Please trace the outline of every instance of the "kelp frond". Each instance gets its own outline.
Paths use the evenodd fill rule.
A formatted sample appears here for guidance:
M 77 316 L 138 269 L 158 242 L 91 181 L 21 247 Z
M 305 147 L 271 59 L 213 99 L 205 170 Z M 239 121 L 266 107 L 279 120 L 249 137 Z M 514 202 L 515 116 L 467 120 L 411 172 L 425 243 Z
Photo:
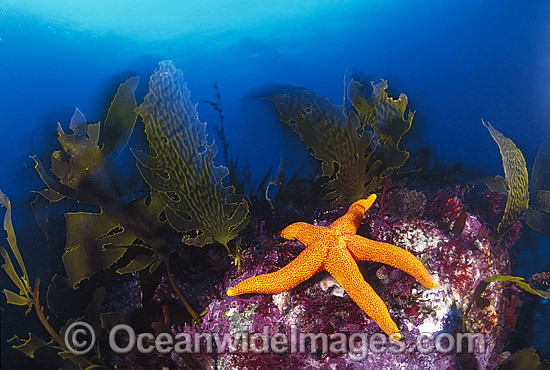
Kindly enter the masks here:
M 482 124 L 488 129 L 491 135 L 499 147 L 502 159 L 505 175 L 505 183 L 508 196 L 503 217 L 497 228 L 497 233 L 501 235 L 507 231 L 510 227 L 524 215 L 529 206 L 528 175 L 525 160 L 521 152 L 512 141 L 504 136 L 489 123 L 482 120 Z
M 409 99 L 402 92 L 397 100 L 388 96 L 386 90 L 388 86 L 387 81 L 382 80 L 378 83 L 370 82 L 373 92 L 371 96 L 368 96 L 367 88 L 364 83 L 351 79 L 349 86 L 349 98 L 353 106 L 357 111 L 360 118 L 363 130 L 367 125 L 371 127 L 374 133 L 374 141 L 380 145 L 381 157 L 384 171 L 398 168 L 404 165 L 409 157 L 409 152 L 399 149 L 399 144 L 404 134 L 410 130 L 415 113 L 410 110 L 405 118 L 405 113 Z
M 377 187 L 375 175 L 370 179 L 365 176 L 365 171 L 371 160 L 371 155 L 367 152 L 371 143 L 371 136 L 367 133 L 359 137 L 356 132 L 362 127 L 357 115 L 352 112 L 347 119 L 342 112 L 341 108 L 334 105 L 327 98 L 304 89 L 285 89 L 277 93 L 265 97 L 274 103 L 282 121 L 291 127 L 312 152 L 313 157 L 321 161 L 322 175 L 330 178 L 327 186 L 331 191 L 325 198 L 336 204 L 351 202 L 362 198 L 369 193 L 371 189 Z M 379 167 L 377 162 L 374 166 Z
M 28 273 L 18 246 L 11 218 L 11 204 L 7 196 L 0 189 L 0 203 L 5 210 L 3 227 L 7 235 L 7 241 L 12 253 L 15 257 L 19 269 L 19 273 L 13 263 L 9 253 L 5 248 L 1 248 L 0 251 L 4 261 L 2 268 L 18 289 L 18 292 L 14 292 L 7 289 L 3 289 L 8 304 L 20 306 L 27 306 L 26 315 L 34 309 L 41 323 L 54 340 L 48 343 L 30 332 L 27 340 L 15 336 L 8 341 L 16 343 L 11 347 L 18 350 L 27 356 L 33 358 L 35 351 L 39 348 L 48 346 L 58 351 L 59 355 L 64 358 L 62 354 L 67 353 L 71 354 L 70 359 L 82 368 L 88 368 L 95 365 L 87 359 L 69 352 L 62 338 L 53 328 L 48 321 L 43 308 L 40 303 L 40 281 L 38 278 L 32 288 L 30 284 Z
M 82 112 L 76 107 L 69 127 L 73 134 L 66 134 L 58 122 L 58 140 L 63 150 L 53 152 L 51 156 L 51 171 L 59 180 L 53 180 L 48 176 L 37 158 L 33 157 L 36 163 L 36 168 L 48 188 L 38 192 L 51 201 L 58 201 L 66 196 L 87 202 L 94 202 L 93 198 L 81 193 L 91 182 L 96 186 L 101 185 L 102 198 L 102 202 L 112 202 L 125 191 L 124 186 L 116 181 L 116 176 L 108 173 L 108 165 L 118 157 L 127 144 L 133 130 L 137 115 L 134 111 L 136 106 L 134 92 L 139 81 L 139 77 L 132 77 L 120 85 L 116 94 L 109 108 L 105 121 L 101 123 L 88 124 Z M 100 136 L 103 142 L 100 147 Z
M 11 203 L 7 196 L 0 190 L 0 204 L 5 208 L 5 212 L 3 222 L 3 228 L 7 235 L 7 242 L 17 262 L 20 272 L 17 271 L 13 263 L 7 250 L 2 247 L 1 253 L 5 263 L 1 266 L 19 290 L 18 293 L 13 292 L 6 289 L 4 291 L 8 303 L 22 306 L 27 304 L 28 308 L 26 313 L 28 314 L 32 308 L 33 303 L 32 298 L 28 293 L 32 292 L 27 271 L 17 244 L 17 241 L 12 222 L 11 213 Z
M 138 161 L 139 171 L 149 186 L 158 192 L 164 205 L 167 218 L 171 226 L 178 231 L 187 233 L 184 243 L 200 246 L 216 241 L 226 246 L 247 225 L 248 205 L 242 196 L 235 196 L 233 186 L 224 187 L 221 180 L 228 175 L 228 168 L 221 166 L 215 166 L 213 162 L 217 150 L 214 142 L 207 143 L 205 129 L 207 124 L 200 122 L 195 106 L 190 99 L 190 92 L 187 88 L 181 71 L 176 69 L 170 61 L 161 62 L 150 79 L 148 93 L 137 111 L 144 121 L 150 151 L 150 155 L 138 150 L 132 150 Z
M 54 179 L 47 173 L 38 159 L 33 157 L 36 163 L 35 167 L 47 187 L 39 193 L 54 203 L 64 197 L 100 207 L 100 213 L 79 212 L 66 214 L 66 250 L 63 256 L 63 262 L 71 284 L 75 288 L 80 282 L 109 267 L 119 260 L 135 239 L 147 236 L 155 226 L 159 225 L 158 215 L 161 211 L 153 195 L 148 203 L 144 197 L 124 205 L 120 203 L 128 191 L 128 179 L 120 174 L 116 161 L 126 146 L 133 131 L 137 116 L 134 92 L 139 81 L 138 77 L 132 77 L 120 85 L 112 101 L 103 123 L 88 124 L 83 114 L 76 108 L 69 127 L 73 134 L 66 134 L 58 123 L 58 139 L 62 149 L 51 154 L 51 172 L 59 179 Z M 131 262 L 125 271 L 133 270 L 135 263 Z M 151 264 L 156 259 L 151 257 Z
M 66 250 L 62 258 L 71 284 L 75 289 L 80 282 L 113 265 L 131 248 L 134 257 L 127 265 L 118 269 L 118 273 L 129 273 L 145 269 L 153 272 L 162 262 L 172 286 L 195 320 L 199 320 L 202 315 L 191 307 L 171 277 L 168 259 L 170 252 L 182 244 L 181 232 L 185 233 L 183 242 L 199 246 L 219 241 L 238 262 L 238 254 L 231 253 L 228 244 L 248 222 L 248 204 L 242 196 L 236 195 L 232 186 L 223 186 L 222 181 L 228 173 L 227 167 L 213 165 L 216 148 L 214 143 L 207 143 L 205 131 L 206 124 L 200 122 L 180 72 L 169 62 L 162 62 L 158 70 L 151 76 L 150 89 L 143 103 L 137 108 L 134 93 L 138 78 L 132 78 L 120 85 L 103 124 L 88 124 L 79 109 L 73 116 L 70 127 L 73 133 L 69 135 L 59 128 L 59 140 L 63 150 L 53 153 L 51 171 L 58 179 L 52 178 L 45 170 L 39 160 L 35 158 L 37 170 L 47 187 L 40 193 L 51 201 L 57 201 L 65 197 L 100 207 L 99 213 L 66 213 Z M 137 199 L 129 193 L 138 181 L 130 176 L 114 161 L 128 144 L 138 113 L 143 118 L 151 155 L 138 150 L 132 151 L 137 160 L 138 169 L 150 189 L 146 195 Z
M 130 273 L 146 269 L 153 273 L 163 262 L 168 271 L 168 256 L 173 249 L 181 245 L 178 234 L 163 218 L 165 205 L 159 192 L 154 189 L 139 198 L 132 193 L 139 181 L 125 174 L 127 169 L 122 168 L 116 160 L 127 145 L 134 128 L 137 106 L 134 94 L 138 81 L 138 77 L 132 77 L 119 87 L 103 123 L 88 124 L 78 108 L 72 118 L 70 128 L 73 134 L 66 134 L 59 124 L 58 133 L 62 149 L 53 153 L 51 172 L 59 179 L 54 179 L 47 173 L 38 159 L 34 157 L 37 171 L 48 188 L 38 192 L 53 202 L 66 198 L 100 207 L 98 213 L 82 212 L 65 214 L 66 222 L 66 248 L 63 261 L 70 283 L 74 289 L 83 281 L 115 264 L 129 250 L 133 250 L 133 258 L 127 265 L 117 269 L 117 273 Z M 200 319 L 200 314 L 191 307 L 175 283 L 170 279 L 172 286 L 195 320 Z M 166 150 L 179 150 L 179 147 Z
M 353 108 L 348 110 L 344 107 L 334 105 L 325 97 L 300 88 L 286 88 L 264 97 L 273 102 L 282 122 L 287 124 L 293 129 L 312 152 L 313 157 L 321 161 L 322 175 L 328 178 L 326 186 L 330 191 L 324 198 L 332 201 L 333 205 L 351 202 L 363 198 L 381 186 L 383 177 L 402 166 L 409 157 L 409 153 L 399 149 L 399 143 L 403 135 L 410 129 L 414 114 L 410 112 L 405 119 L 407 99 L 403 93 L 397 100 L 390 98 L 386 92 L 387 84 L 384 80 L 377 84 L 371 83 L 373 91 L 369 97 L 365 85 L 352 79 L 348 88 Z

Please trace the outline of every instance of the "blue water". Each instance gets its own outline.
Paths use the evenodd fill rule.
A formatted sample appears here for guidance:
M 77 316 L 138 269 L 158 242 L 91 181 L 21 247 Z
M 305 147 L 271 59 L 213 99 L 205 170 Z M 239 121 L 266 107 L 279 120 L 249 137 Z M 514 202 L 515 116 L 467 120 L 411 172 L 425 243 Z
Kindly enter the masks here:
M 298 85 L 329 97 L 336 105 L 342 102 L 344 74 L 349 79 L 354 70 L 363 71 L 373 80 L 388 79 L 390 96 L 407 93 L 410 109 L 416 111 L 412 130 L 404 144 L 408 149 L 429 145 L 445 164 L 457 162 L 491 175 L 504 174 L 498 148 L 481 122 L 482 118 L 490 122 L 521 149 L 530 170 L 540 144 L 550 132 L 550 1 L 393 1 L 387 0 L 355 1 L 269 1 L 249 2 L 160 0 L 152 1 L 74 1 L 0 0 L 0 187 L 20 208 L 28 207 L 29 191 L 42 187 L 28 155 L 51 151 L 56 145 L 55 131 L 58 120 L 66 125 L 77 106 L 92 123 L 101 120 L 117 85 L 133 74 L 142 77 L 137 95 L 144 96 L 148 78 L 160 60 L 171 59 L 184 74 L 202 120 L 211 123 L 210 130 L 218 120 L 217 113 L 202 101 L 216 98 L 212 86 L 216 81 L 222 97 L 230 155 L 251 166 L 254 176 L 261 178 L 272 164 L 276 167 L 281 157 L 288 158 L 288 172 L 313 173 L 316 165 L 296 136 L 280 123 L 269 103 L 249 98 L 256 89 L 273 83 Z M 525 276 L 549 268 L 548 240 L 538 236 L 529 241 L 529 248 L 518 249 L 516 272 Z
M 217 81 L 222 94 L 232 155 L 245 159 L 258 171 L 292 152 L 275 118 L 242 99 L 250 90 L 269 83 L 300 85 L 327 96 L 336 104 L 342 101 L 342 81 L 345 71 L 361 70 L 373 79 L 386 78 L 395 97 L 402 92 L 408 94 L 410 108 L 416 111 L 414 145 L 432 145 L 439 156 L 449 163 L 456 161 L 494 173 L 501 173 L 499 153 L 481 123 L 481 118 L 488 120 L 521 148 L 530 167 L 545 134 L 550 134 L 550 3 L 546 1 L 519 2 L 507 1 L 454 3 L 426 1 L 409 2 L 387 1 L 262 2 L 255 6 L 229 6 L 227 2 L 204 1 L 200 6 L 188 1 L 154 1 L 139 5 L 124 1 L 113 9 L 109 2 L 39 1 L 2 1 L 1 50 L 1 134 L 11 139 L 0 148 L 3 173 L 12 174 L 16 165 L 43 138 L 52 132 L 58 120 L 66 120 L 77 105 L 90 120 L 101 120 L 107 95 L 125 77 L 134 73 L 142 76 L 141 89 L 145 88 L 147 79 L 159 60 L 170 59 L 183 71 L 196 102 L 213 98 L 212 84 Z M 202 120 L 216 122 L 216 117 L 207 106 L 198 106 Z M 5 191 L 17 190 L 7 175 L 2 177 L 0 184 Z M 290 166 L 302 167 L 307 156 L 291 161 Z M 271 149 L 261 156 L 255 154 L 266 146 Z

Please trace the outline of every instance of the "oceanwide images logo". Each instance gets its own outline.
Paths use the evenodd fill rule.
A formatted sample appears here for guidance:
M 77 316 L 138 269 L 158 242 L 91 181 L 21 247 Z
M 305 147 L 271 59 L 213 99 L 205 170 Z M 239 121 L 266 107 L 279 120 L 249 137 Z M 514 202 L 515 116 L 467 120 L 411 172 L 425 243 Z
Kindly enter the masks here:
M 389 352 L 394 354 L 419 352 L 425 354 L 436 352 L 444 354 L 454 353 L 485 353 L 485 338 L 482 334 L 458 333 L 454 334 L 442 333 L 435 335 L 431 333 L 420 333 L 413 344 L 409 341 L 396 341 L 381 332 L 370 335 L 363 333 L 305 333 L 292 326 L 289 334 L 280 332 L 270 332 L 269 326 L 264 326 L 262 332 L 251 332 L 247 330 L 235 333 L 224 333 L 212 332 L 192 333 L 184 332 L 174 335 L 167 333 L 160 333 L 156 335 L 149 333 L 136 334 L 132 327 L 122 324 L 112 328 L 109 333 L 109 346 L 114 353 L 123 354 L 136 350 L 142 353 L 151 353 L 155 351 L 163 354 L 172 352 L 181 353 L 246 353 L 250 352 L 259 354 L 271 352 L 280 354 L 287 353 L 297 353 L 348 354 L 352 360 L 361 361 L 369 356 Z M 64 338 L 67 349 L 76 355 L 83 355 L 91 351 L 95 344 L 96 334 L 91 326 L 84 322 L 75 322 L 66 329 Z

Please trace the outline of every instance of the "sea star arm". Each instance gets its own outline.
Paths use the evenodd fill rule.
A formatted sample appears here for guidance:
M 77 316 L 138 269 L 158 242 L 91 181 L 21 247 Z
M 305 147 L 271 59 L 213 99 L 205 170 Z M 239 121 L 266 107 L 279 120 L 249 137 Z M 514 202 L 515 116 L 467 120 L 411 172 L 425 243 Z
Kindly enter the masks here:
M 306 245 L 312 245 L 319 242 L 319 241 L 326 232 L 327 228 L 323 226 L 312 225 L 304 222 L 297 222 L 291 224 L 285 228 L 280 232 L 280 236 L 288 240 L 292 240 L 296 239 Z
M 399 269 L 415 277 L 421 284 L 430 289 L 435 287 L 436 283 L 432 281 L 422 263 L 412 254 L 404 249 L 391 244 L 381 242 L 368 239 L 358 235 L 350 235 L 346 237 L 346 245 L 351 254 L 356 261 L 372 261 L 386 264 Z
M 227 296 L 233 296 L 248 293 L 271 294 L 277 294 L 288 290 L 311 277 L 321 270 L 324 256 L 323 252 L 324 248 L 317 249 L 313 248 L 306 248 L 291 262 L 281 269 L 275 272 L 254 277 L 245 280 L 227 291 Z
M 371 318 L 378 323 L 382 330 L 388 335 L 397 340 L 401 337 L 397 326 L 390 316 L 386 305 L 367 282 L 363 278 L 356 263 L 350 254 L 345 249 L 330 249 L 328 259 L 325 264 L 325 268 L 339 283 L 345 290 L 352 300 Z
M 361 224 L 363 217 L 365 213 L 372 205 L 376 199 L 376 194 L 372 194 L 366 199 L 362 199 L 355 202 L 350 206 L 346 214 L 342 216 L 333 222 L 330 227 L 331 230 L 340 233 L 344 233 L 355 234 Z

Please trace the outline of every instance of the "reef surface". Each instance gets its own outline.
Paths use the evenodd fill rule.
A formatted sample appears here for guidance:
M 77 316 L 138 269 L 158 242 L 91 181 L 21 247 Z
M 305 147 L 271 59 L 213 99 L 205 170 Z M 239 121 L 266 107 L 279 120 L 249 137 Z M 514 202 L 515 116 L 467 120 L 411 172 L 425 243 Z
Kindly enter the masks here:
M 428 291 L 412 277 L 397 269 L 377 263 L 360 263 L 360 268 L 366 280 L 383 299 L 403 336 L 401 342 L 392 342 L 381 330 L 348 296 L 335 280 L 327 273 L 319 274 L 289 291 L 274 295 L 250 295 L 227 297 L 225 291 L 244 279 L 278 270 L 297 256 L 305 248 L 299 241 L 285 242 L 277 234 L 268 232 L 260 219 L 254 232 L 244 237 L 248 252 L 241 262 L 241 270 L 233 269 L 200 302 L 209 309 L 198 326 L 172 324 L 171 332 L 192 355 L 193 359 L 204 368 L 232 369 L 289 368 L 364 369 L 386 368 L 397 369 L 485 369 L 495 366 L 501 359 L 507 336 L 514 329 L 519 301 L 519 290 L 499 283 L 490 285 L 482 295 L 491 302 L 484 308 L 472 303 L 474 288 L 484 277 L 511 272 L 508 249 L 519 236 L 520 223 L 498 241 L 490 242 L 489 233 L 499 221 L 506 199 L 505 195 L 484 191 L 463 194 L 457 186 L 441 188 L 397 188 L 387 181 L 380 200 L 367 213 L 357 234 L 405 248 L 420 259 L 438 286 Z M 152 354 L 144 355 L 134 352 L 127 355 L 113 357 L 118 368 L 146 369 L 164 361 Z M 326 226 L 346 212 L 346 206 L 317 208 L 312 223 Z M 160 302 L 175 297 L 164 280 L 156 290 L 155 299 Z M 161 357 L 184 369 L 190 364 L 175 351 Z M 459 333 L 472 333 L 473 353 L 468 353 L 468 339 L 461 339 Z M 463 353 L 456 353 L 457 340 L 463 343 Z M 182 284 L 183 290 L 192 288 Z

